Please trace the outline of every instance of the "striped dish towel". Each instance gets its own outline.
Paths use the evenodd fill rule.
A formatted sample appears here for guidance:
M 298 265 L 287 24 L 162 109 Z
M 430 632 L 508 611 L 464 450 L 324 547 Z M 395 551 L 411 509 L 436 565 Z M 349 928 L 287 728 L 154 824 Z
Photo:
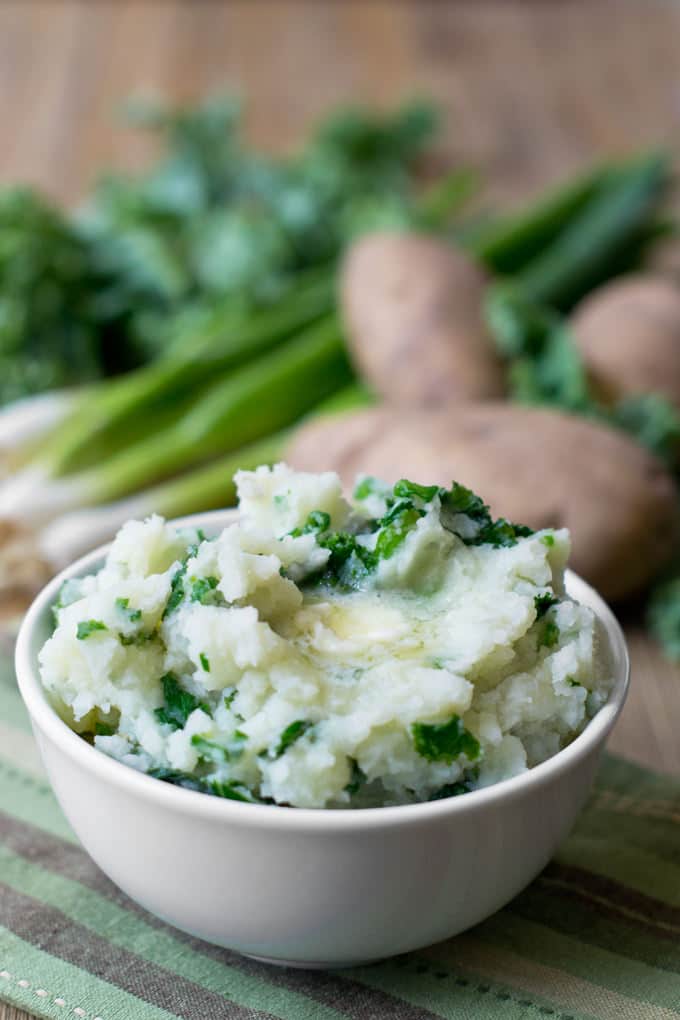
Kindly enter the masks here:
M 680 1017 L 680 781 L 663 778 L 611 757 L 604 762 L 590 803 L 558 857 L 530 887 L 502 911 L 468 933 L 429 948 L 374 965 L 335 972 L 308 972 L 264 966 L 180 933 L 145 913 L 115 888 L 79 848 L 46 783 L 12 674 L 10 641 L 0 648 L 0 998 L 41 1017 L 89 1020 L 198 1020 L 280 1018 L 284 1020 L 425 1020 L 438 1017 L 453 1020 L 669 1020 Z

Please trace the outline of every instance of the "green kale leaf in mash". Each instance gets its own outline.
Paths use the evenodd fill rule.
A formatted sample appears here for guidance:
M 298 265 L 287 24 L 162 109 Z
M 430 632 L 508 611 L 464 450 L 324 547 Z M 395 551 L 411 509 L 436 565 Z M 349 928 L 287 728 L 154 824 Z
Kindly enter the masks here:
M 441 761 L 451 764 L 458 756 L 463 754 L 471 761 L 477 760 L 480 753 L 480 743 L 464 726 L 459 716 L 454 714 L 448 722 L 440 724 L 415 723 L 411 726 L 414 746 L 417 752 L 429 761 Z
M 198 750 L 201 760 L 221 764 L 234 760 L 241 756 L 247 739 L 245 734 L 237 730 L 227 746 L 197 734 L 192 735 L 191 744 Z
M 170 725 L 175 729 L 180 729 L 184 727 L 190 714 L 197 708 L 202 708 L 209 716 L 211 713 L 209 707 L 200 701 L 193 695 L 182 687 L 173 673 L 166 673 L 161 679 L 165 701 L 165 706 L 155 709 L 155 716 L 161 722 Z
M 115 607 L 131 622 L 136 622 L 140 620 L 142 616 L 141 609 L 134 609 L 129 607 L 129 598 L 125 597 L 120 597 L 115 599 Z
M 533 534 L 531 529 L 523 525 L 512 524 L 503 518 L 493 519 L 487 505 L 469 489 L 454 481 L 449 489 L 433 485 L 427 486 L 405 479 L 398 480 L 393 487 L 367 475 L 357 485 L 352 496 L 361 511 L 383 507 L 379 516 L 360 516 L 354 523 L 355 530 L 330 531 L 330 514 L 317 510 L 310 513 L 304 525 L 289 532 L 294 537 L 314 533 L 319 546 L 331 552 L 324 568 L 306 578 L 305 584 L 323 584 L 345 590 L 359 589 L 378 568 L 380 563 L 394 556 L 423 517 L 430 513 L 436 513 L 442 527 L 455 534 L 467 545 L 489 544 L 495 547 L 508 547 L 516 544 L 518 539 Z
M 191 578 L 189 580 L 190 587 L 189 594 L 189 601 L 194 602 L 198 602 L 202 605 L 225 605 L 224 599 L 221 593 L 217 588 L 219 582 L 217 578 L 213 576 Z
M 186 572 L 186 564 L 182 564 L 172 577 L 170 594 L 162 616 L 164 620 L 173 612 L 178 608 L 184 596 L 184 579 Z
M 552 619 L 545 622 L 538 639 L 538 647 L 545 647 L 549 649 L 554 647 L 558 644 L 560 633 L 558 625 Z
M 94 633 L 100 631 L 107 631 L 107 627 L 102 621 L 96 620 L 87 620 L 87 621 L 78 622 L 76 635 L 78 640 L 84 640 L 88 638 Z
M 299 739 L 312 727 L 313 723 L 308 720 L 296 720 L 284 729 L 280 736 L 279 741 L 273 754 L 274 759 L 280 757 Z
M 320 510 L 314 510 L 309 514 L 305 523 L 302 527 L 296 527 L 289 533 L 293 537 L 299 537 L 305 534 L 326 532 L 329 528 L 331 523 L 331 518 L 328 513 Z
M 216 780 L 209 783 L 209 790 L 213 795 L 227 799 L 248 803 L 257 803 L 262 800 L 255 797 L 249 789 L 244 784 L 234 781 L 222 781 Z
M 126 646 L 141 646 L 155 640 L 158 636 L 155 631 L 138 631 L 130 635 L 126 635 L 122 633 L 118 635 L 121 645 Z
M 526 526 L 512 523 L 503 518 L 493 519 L 487 506 L 481 498 L 465 487 L 454 481 L 449 491 L 441 488 L 438 492 L 442 508 L 441 519 L 442 525 L 457 534 L 466 544 L 473 545 L 491 544 L 496 547 L 515 545 L 519 537 L 528 537 L 534 532 Z M 461 532 L 458 519 L 462 514 L 473 526 L 472 533 Z
M 547 592 L 547 593 L 538 595 L 534 597 L 534 604 L 536 611 L 537 619 L 542 618 L 548 611 L 552 607 L 557 604 L 559 600 L 551 593 Z
M 350 780 L 345 787 L 345 791 L 351 795 L 355 795 L 368 779 L 366 775 L 359 765 L 355 758 L 350 759 L 351 771 Z
M 479 777 L 479 768 L 475 767 L 467 772 L 463 779 L 454 783 L 446 784 L 433 793 L 429 799 L 431 801 L 450 798 L 470 792 L 475 788 L 475 784 Z
M 100 722 L 96 722 L 94 731 L 96 736 L 111 736 L 115 734 L 116 730 L 114 726 L 104 723 Z

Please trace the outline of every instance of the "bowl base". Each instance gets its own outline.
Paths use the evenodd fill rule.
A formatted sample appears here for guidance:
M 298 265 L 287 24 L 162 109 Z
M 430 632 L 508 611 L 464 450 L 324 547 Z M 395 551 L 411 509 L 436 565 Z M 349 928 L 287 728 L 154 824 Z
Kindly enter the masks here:
M 258 962 L 280 967 L 285 967 L 297 969 L 322 970 L 333 970 L 346 969 L 361 966 L 367 966 L 378 962 L 383 958 L 363 959 L 356 959 L 339 962 L 293 960 L 263 956 L 247 953 L 242 953 L 243 956 Z

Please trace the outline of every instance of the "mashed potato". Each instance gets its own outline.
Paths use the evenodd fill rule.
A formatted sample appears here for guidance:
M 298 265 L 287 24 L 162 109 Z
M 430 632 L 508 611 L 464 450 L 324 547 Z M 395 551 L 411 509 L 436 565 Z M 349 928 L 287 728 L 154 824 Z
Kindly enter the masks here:
M 537 532 L 492 519 L 482 501 L 457 483 L 448 490 L 401 481 L 393 489 L 371 478 L 359 479 L 352 502 L 345 501 L 336 474 L 301 474 L 281 465 L 238 474 L 240 517 L 213 539 L 194 529 L 178 530 L 158 517 L 128 522 L 119 532 L 99 573 L 65 583 L 55 609 L 56 629 L 39 654 L 42 681 L 64 719 L 106 755 L 166 781 L 231 799 L 304 807 L 356 807 L 406 803 L 456 795 L 519 774 L 568 744 L 607 698 L 612 681 L 598 654 L 596 621 L 592 611 L 565 596 L 562 577 L 570 543 L 566 531 Z

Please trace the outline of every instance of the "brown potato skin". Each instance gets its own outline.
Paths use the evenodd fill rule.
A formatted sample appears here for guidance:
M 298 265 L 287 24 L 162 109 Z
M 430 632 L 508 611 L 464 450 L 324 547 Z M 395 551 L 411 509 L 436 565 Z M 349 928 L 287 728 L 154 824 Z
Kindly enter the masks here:
M 336 470 L 349 488 L 358 473 L 368 473 L 392 482 L 405 477 L 424 484 L 449 485 L 454 478 L 482 496 L 495 515 L 536 528 L 567 526 L 572 536 L 571 566 L 610 600 L 619 600 L 643 589 L 672 555 L 678 533 L 677 498 L 673 480 L 659 460 L 620 432 L 556 411 L 489 403 L 429 411 L 404 410 L 387 406 L 316 419 L 295 434 L 285 457 L 294 468 L 311 471 Z
M 660 393 L 680 410 L 680 290 L 670 281 L 658 276 L 638 274 L 621 278 L 595 291 L 581 302 L 574 311 L 571 321 L 575 339 L 597 392 L 608 403 L 623 397 L 645 393 Z
M 358 372 L 378 394 L 395 403 L 428 406 L 456 400 L 490 399 L 504 395 L 505 371 L 483 321 L 482 304 L 486 281 L 483 271 L 462 253 L 434 238 L 419 234 L 373 233 L 362 238 L 350 248 L 341 273 L 341 301 L 350 352 Z

